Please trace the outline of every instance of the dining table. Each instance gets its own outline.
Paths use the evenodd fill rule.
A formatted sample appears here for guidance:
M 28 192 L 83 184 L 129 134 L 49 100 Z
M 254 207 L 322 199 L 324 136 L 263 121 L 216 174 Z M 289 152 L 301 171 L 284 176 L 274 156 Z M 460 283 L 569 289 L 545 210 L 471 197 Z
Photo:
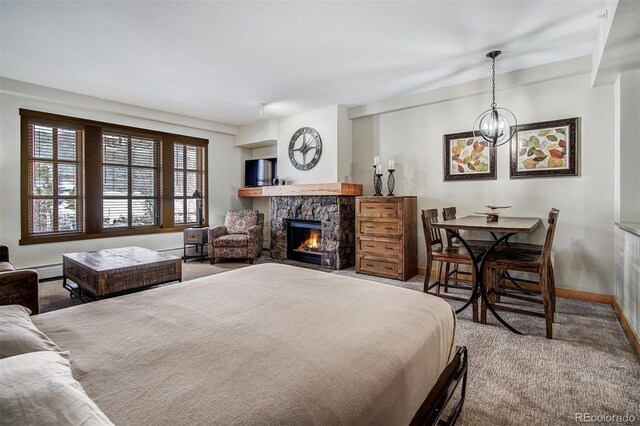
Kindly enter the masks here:
M 518 334 L 522 334 L 499 315 L 489 299 L 484 280 L 483 272 L 487 261 L 500 245 L 507 243 L 510 238 L 517 234 L 531 234 L 542 222 L 540 218 L 530 217 L 499 217 L 497 221 L 488 221 L 486 216 L 470 215 L 454 219 L 433 223 L 432 228 L 443 229 L 464 246 L 472 260 L 471 264 L 475 271 L 475 279 L 470 297 L 460 308 L 456 310 L 456 314 L 462 312 L 479 299 L 482 299 L 493 316 L 502 324 L 511 331 Z M 472 249 L 469 242 L 462 236 L 461 231 L 473 231 L 490 233 L 493 238 L 492 242 L 480 248 L 476 247 Z

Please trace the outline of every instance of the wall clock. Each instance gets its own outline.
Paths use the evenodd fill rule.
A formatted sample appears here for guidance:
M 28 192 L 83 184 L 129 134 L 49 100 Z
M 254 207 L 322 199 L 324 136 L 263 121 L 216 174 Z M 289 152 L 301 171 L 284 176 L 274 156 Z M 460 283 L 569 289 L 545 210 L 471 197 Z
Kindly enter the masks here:
M 296 169 L 304 171 L 310 170 L 316 165 L 320 158 L 322 151 L 322 142 L 319 134 L 315 129 L 308 127 L 304 127 L 297 130 L 291 138 L 289 146 L 289 157 L 291 162 Z

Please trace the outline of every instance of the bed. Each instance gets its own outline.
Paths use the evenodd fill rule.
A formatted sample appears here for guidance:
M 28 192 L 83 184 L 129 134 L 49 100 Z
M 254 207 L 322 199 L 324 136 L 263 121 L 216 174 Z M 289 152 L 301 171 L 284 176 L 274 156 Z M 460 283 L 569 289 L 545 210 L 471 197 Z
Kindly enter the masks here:
M 117 425 L 236 424 L 410 424 L 420 410 L 424 418 L 443 397 L 440 389 L 424 401 L 431 390 L 452 384 L 444 367 L 460 371 L 452 362 L 456 356 L 456 318 L 449 304 L 436 297 L 409 290 L 339 275 L 278 264 L 262 264 L 181 283 L 34 316 L 32 321 L 63 350 L 69 350 L 73 375 L 108 417 Z

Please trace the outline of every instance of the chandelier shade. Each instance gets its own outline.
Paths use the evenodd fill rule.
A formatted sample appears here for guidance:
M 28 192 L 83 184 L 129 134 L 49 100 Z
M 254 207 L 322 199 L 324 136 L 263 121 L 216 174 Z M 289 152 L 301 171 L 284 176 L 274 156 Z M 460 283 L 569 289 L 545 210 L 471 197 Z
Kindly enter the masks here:
M 473 131 L 474 137 L 481 139 L 492 147 L 501 145 L 510 141 L 514 136 L 516 132 L 517 120 L 515 116 L 510 110 L 497 106 L 495 99 L 495 58 L 501 54 L 501 51 L 491 51 L 486 56 L 492 60 L 492 103 L 489 109 L 481 113 L 476 119 L 473 126 Z

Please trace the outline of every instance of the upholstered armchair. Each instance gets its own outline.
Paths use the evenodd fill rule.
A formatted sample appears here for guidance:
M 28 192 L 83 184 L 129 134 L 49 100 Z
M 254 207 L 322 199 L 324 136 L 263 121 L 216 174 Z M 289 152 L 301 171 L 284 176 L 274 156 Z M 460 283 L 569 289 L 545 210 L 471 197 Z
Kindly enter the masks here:
M 259 257 L 262 251 L 263 239 L 264 215 L 256 210 L 231 210 L 226 215 L 224 225 L 216 226 L 209 228 L 208 241 L 208 251 L 211 264 L 214 264 L 215 260 L 219 258 L 232 258 L 247 259 L 251 265 L 255 257 Z
M 32 270 L 15 270 L 14 266 L 9 262 L 9 250 L 7 245 L 0 245 L 0 305 L 7 305 L 16 304 L 21 305 L 31 310 L 32 314 L 39 314 L 38 275 L 36 271 Z

